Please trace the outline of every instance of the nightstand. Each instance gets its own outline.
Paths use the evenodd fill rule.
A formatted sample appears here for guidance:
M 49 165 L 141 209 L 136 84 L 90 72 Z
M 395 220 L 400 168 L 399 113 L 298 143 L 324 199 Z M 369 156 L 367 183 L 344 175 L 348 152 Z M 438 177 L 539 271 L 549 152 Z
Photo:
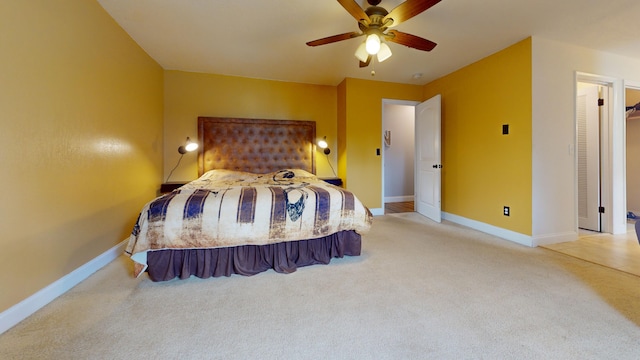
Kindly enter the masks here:
M 342 187 L 342 179 L 338 177 L 321 177 L 319 179 L 333 185 Z
M 184 181 L 180 182 L 174 182 L 162 183 L 160 189 L 160 193 L 163 194 L 171 192 L 176 189 L 188 183 L 187 181 Z

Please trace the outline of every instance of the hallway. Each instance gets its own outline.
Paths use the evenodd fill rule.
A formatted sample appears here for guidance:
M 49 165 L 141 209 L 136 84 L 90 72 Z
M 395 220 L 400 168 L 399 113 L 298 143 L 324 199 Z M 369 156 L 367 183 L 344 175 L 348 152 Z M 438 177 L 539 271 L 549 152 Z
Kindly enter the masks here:
M 414 206 L 414 202 L 412 201 L 408 201 L 406 202 L 391 202 L 385 203 L 385 214 L 399 213 L 408 212 L 413 212 L 415 211 Z

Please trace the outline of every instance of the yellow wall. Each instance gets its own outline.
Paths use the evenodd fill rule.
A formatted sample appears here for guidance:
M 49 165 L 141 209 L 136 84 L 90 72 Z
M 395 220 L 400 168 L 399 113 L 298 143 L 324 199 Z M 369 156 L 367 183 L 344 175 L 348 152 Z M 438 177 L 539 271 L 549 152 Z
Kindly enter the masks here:
M 365 205 L 371 208 L 382 208 L 382 158 L 376 154 L 376 149 L 381 148 L 382 140 L 382 99 L 388 99 L 418 101 L 422 100 L 423 86 L 381 82 L 348 78 L 341 83 L 339 87 L 344 87 L 344 99 L 342 103 L 344 118 L 340 118 L 340 126 L 344 128 L 346 153 L 341 155 L 340 162 L 341 173 L 345 173 L 346 187 L 355 193 Z
M 0 206 L 0 313 L 112 247 L 127 237 L 142 205 L 154 196 L 161 177 L 162 153 L 162 69 L 148 57 L 95 1 L 3 0 L 0 5 L 0 146 L 2 199 Z
M 165 163 L 164 180 L 181 157 L 176 148 L 184 142 L 186 136 L 197 138 L 197 116 L 207 116 L 317 121 L 317 137 L 326 136 L 332 151 L 329 158 L 334 169 L 356 195 L 369 207 L 381 207 L 381 157 L 376 155 L 375 150 L 381 146 L 381 125 L 382 99 L 421 100 L 423 87 L 419 86 L 352 79 L 346 79 L 337 87 L 274 81 L 220 75 L 173 71 L 165 71 Z M 197 154 L 186 154 L 171 176 L 170 181 L 188 181 L 197 178 Z M 334 176 L 324 155 L 319 150 L 316 154 L 318 176 Z
M 346 179 L 347 171 L 346 167 L 347 159 L 347 153 L 348 149 L 346 140 L 347 136 L 346 121 L 346 86 L 347 80 L 345 79 L 337 86 L 337 106 L 338 114 L 337 118 L 338 124 L 337 123 L 338 133 L 338 175 L 343 181 L 343 186 L 347 188 L 347 177 Z
M 437 94 L 442 94 L 442 211 L 527 235 L 532 235 L 532 121 L 531 39 L 529 38 L 486 58 L 426 85 L 423 98 L 427 99 Z M 510 124 L 510 135 L 502 135 L 502 124 Z M 510 206 L 511 214 L 508 218 L 502 214 L 504 205 Z
M 172 71 L 165 71 L 165 160 L 164 180 L 175 166 L 180 156 L 176 149 L 185 142 L 185 137 L 197 138 L 197 117 L 203 116 L 316 121 L 316 135 L 320 138 L 327 135 L 327 141 L 332 151 L 328 158 L 337 173 L 337 132 L 336 87 L 264 80 L 220 75 Z M 189 181 L 197 178 L 197 155 L 189 152 L 182 160 L 179 166 L 171 176 L 170 181 Z M 325 155 L 320 151 L 316 152 L 316 171 L 319 176 L 334 176 Z

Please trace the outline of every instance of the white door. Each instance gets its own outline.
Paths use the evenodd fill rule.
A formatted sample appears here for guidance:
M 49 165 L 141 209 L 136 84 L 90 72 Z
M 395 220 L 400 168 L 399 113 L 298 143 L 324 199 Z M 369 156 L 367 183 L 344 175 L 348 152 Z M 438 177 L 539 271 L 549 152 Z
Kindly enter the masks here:
M 600 190 L 600 124 L 599 89 L 598 85 L 590 84 L 579 88 L 576 103 L 577 133 L 578 188 L 578 224 L 580 228 L 595 231 L 601 231 L 600 213 L 599 209 L 601 205 Z
M 417 212 L 437 222 L 441 222 L 441 111 L 441 95 L 437 95 L 432 98 L 416 106 L 415 124 L 415 207 Z

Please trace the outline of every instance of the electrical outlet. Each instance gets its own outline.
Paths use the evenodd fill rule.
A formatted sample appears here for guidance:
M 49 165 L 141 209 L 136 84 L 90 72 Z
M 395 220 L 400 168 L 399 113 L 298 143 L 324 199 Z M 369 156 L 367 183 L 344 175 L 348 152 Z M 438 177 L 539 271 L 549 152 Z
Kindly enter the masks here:
M 506 216 L 510 216 L 510 207 L 508 206 L 504 206 L 503 210 L 503 214 Z

